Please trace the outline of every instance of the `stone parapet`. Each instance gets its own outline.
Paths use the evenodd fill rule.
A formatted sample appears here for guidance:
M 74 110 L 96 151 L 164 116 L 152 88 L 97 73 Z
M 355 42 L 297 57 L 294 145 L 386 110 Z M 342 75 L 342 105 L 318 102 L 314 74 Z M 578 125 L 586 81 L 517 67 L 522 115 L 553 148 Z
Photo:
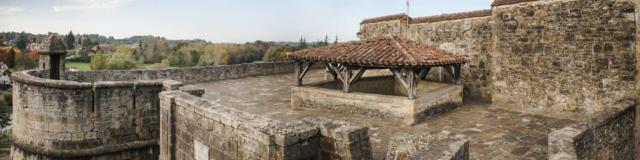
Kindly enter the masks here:
M 431 135 L 427 134 L 419 135 L 412 135 L 400 133 L 392 136 L 388 149 L 386 160 L 465 160 L 469 159 L 469 139 L 462 135 L 453 135 L 439 134 Z
M 548 135 L 548 150 L 549 158 L 553 160 L 588 159 L 604 159 L 631 160 L 635 159 L 636 139 L 635 140 L 636 110 L 636 104 L 632 101 L 623 101 L 616 105 L 595 115 L 595 117 L 589 120 L 568 126 L 552 132 Z
M 160 159 L 196 159 L 200 158 L 211 159 L 317 159 L 321 157 L 347 159 L 371 159 L 371 147 L 368 141 L 367 128 L 347 125 L 343 122 L 339 122 L 317 119 L 307 119 L 293 122 L 283 123 L 259 116 L 253 115 L 207 101 L 180 91 L 161 92 L 162 105 L 161 124 L 162 130 L 160 140 L 161 147 Z
M 178 81 L 187 84 L 220 80 L 266 75 L 284 73 L 289 73 L 293 72 L 293 62 L 275 62 L 271 63 L 253 63 L 229 65 L 225 65 L 200 67 L 165 69 L 149 70 L 110 70 L 98 71 L 76 72 L 65 72 L 65 79 L 74 81 L 83 82 L 110 81 L 123 81 L 144 80 L 167 79 Z
M 129 156 L 133 159 L 143 159 L 158 158 L 158 139 L 160 135 L 160 104 L 159 93 L 164 90 L 178 90 L 199 96 L 205 92 L 201 89 L 183 88 L 184 82 L 172 80 L 172 78 L 192 83 L 205 81 L 283 73 L 293 71 L 291 62 L 245 64 L 224 66 L 158 70 L 108 71 L 82 72 L 67 72 L 67 80 L 55 80 L 44 78 L 43 70 L 36 70 L 17 72 L 12 75 L 14 82 L 14 127 L 13 131 L 15 152 L 17 157 L 64 158 L 98 158 L 106 155 L 117 156 L 120 152 L 125 157 Z M 144 158 L 131 155 L 145 155 Z

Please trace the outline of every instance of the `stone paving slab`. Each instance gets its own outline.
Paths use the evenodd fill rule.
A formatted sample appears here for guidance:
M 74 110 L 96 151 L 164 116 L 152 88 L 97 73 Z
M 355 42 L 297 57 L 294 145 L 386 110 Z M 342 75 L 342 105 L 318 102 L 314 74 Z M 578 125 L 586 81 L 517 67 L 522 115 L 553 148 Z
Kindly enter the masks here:
M 561 128 L 574 122 L 570 120 L 557 119 L 503 110 L 490 105 L 467 104 L 451 112 L 428 119 L 423 123 L 413 126 L 403 126 L 400 121 L 379 120 L 374 118 L 343 113 L 337 113 L 329 111 L 304 109 L 294 109 L 290 107 L 290 97 L 291 87 L 295 82 L 294 74 L 275 75 L 195 84 L 186 86 L 205 89 L 204 99 L 254 114 L 263 116 L 285 122 L 299 120 L 306 117 L 320 117 L 346 121 L 354 125 L 366 126 L 370 128 L 369 132 L 375 159 L 384 159 L 390 138 L 396 133 L 424 134 L 422 133 L 464 135 L 470 138 L 470 159 L 546 159 L 547 134 L 553 130 Z M 323 80 L 322 70 L 317 70 L 309 73 L 305 80 L 310 82 Z

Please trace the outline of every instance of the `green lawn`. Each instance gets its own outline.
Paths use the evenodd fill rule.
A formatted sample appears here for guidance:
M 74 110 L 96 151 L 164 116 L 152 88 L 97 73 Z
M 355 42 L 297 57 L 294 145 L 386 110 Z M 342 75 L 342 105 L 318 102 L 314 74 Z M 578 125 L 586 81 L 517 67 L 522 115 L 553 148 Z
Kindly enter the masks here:
M 91 69 L 89 63 L 79 62 L 66 62 L 65 65 L 66 68 L 73 68 L 77 69 L 81 71 L 90 71 Z
M 73 68 L 77 69 L 81 71 L 91 71 L 90 64 L 91 63 L 79 62 L 66 62 L 65 64 L 66 68 Z M 154 64 L 142 64 L 140 67 L 140 69 L 148 69 Z

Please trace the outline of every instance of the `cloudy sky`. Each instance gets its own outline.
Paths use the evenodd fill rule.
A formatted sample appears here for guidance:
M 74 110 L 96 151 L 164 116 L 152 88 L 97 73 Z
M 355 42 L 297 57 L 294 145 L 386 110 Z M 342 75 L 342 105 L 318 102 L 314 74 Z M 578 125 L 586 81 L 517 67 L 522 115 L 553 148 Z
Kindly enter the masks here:
M 301 36 L 305 36 L 308 41 L 323 39 L 326 34 L 332 37 L 337 36 L 342 40 L 354 40 L 359 29 L 359 23 L 362 19 L 405 12 L 405 0 L 178 0 L 29 0 L 0 0 L 0 31 L 22 31 L 36 33 L 58 32 L 67 33 L 70 29 L 76 33 L 94 33 L 122 38 L 137 35 L 150 35 L 161 36 L 173 39 L 192 39 L 196 38 L 208 40 L 214 42 L 244 42 L 257 40 L 280 41 L 297 41 Z M 412 0 L 410 4 L 410 15 L 414 17 L 483 9 L 488 9 L 492 0 Z

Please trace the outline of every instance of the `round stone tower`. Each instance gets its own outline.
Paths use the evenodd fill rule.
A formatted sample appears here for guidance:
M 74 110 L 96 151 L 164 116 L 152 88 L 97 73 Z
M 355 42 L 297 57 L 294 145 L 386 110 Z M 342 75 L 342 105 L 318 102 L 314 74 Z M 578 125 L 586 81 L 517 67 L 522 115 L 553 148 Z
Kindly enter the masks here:
M 38 47 L 39 59 L 38 66 L 39 69 L 44 70 L 42 77 L 45 78 L 60 80 L 64 72 L 64 60 L 66 53 L 66 49 L 61 39 L 54 34 L 50 34 Z

